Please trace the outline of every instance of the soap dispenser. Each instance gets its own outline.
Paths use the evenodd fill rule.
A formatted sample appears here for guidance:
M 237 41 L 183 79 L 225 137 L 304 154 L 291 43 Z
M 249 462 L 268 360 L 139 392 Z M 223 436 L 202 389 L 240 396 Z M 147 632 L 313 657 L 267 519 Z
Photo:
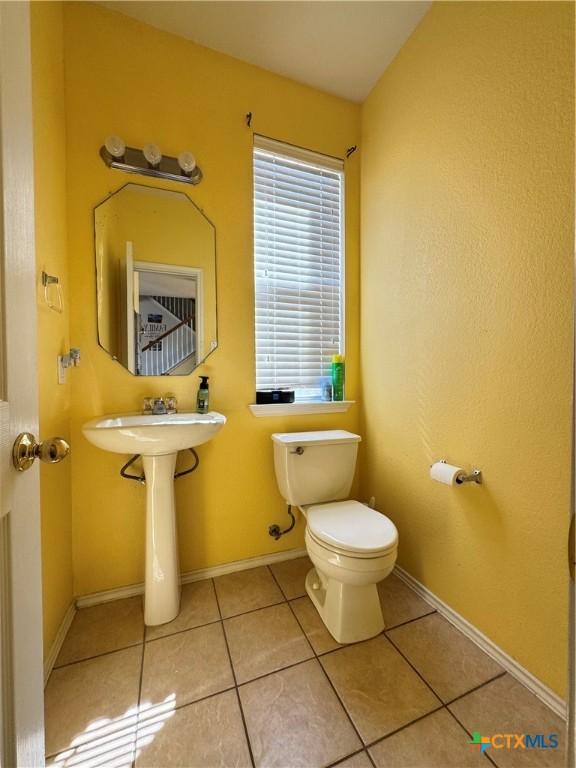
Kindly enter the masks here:
M 208 382 L 209 378 L 208 376 L 200 376 L 200 383 L 197 396 L 197 413 L 207 413 L 209 409 L 209 386 Z

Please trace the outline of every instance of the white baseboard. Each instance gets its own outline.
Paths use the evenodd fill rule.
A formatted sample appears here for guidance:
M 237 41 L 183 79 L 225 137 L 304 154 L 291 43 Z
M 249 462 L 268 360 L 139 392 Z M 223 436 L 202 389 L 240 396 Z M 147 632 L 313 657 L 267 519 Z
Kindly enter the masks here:
M 44 685 L 46 685 L 69 629 L 76 613 L 76 608 L 74 600 L 70 604 L 64 616 L 52 645 L 48 654 L 44 661 Z
M 545 704 L 558 715 L 564 719 L 567 719 L 567 706 L 566 702 L 514 659 L 502 650 L 492 641 L 435 595 L 400 566 L 396 566 L 393 572 L 459 630 L 499 664 L 505 670 L 538 697 Z
M 181 583 L 185 584 L 205 579 L 212 578 L 230 573 L 268 565 L 301 557 L 307 554 L 306 549 L 302 548 L 264 555 L 188 572 L 181 575 Z M 89 594 L 75 598 L 77 608 L 82 608 L 139 595 L 144 593 L 144 583 Z

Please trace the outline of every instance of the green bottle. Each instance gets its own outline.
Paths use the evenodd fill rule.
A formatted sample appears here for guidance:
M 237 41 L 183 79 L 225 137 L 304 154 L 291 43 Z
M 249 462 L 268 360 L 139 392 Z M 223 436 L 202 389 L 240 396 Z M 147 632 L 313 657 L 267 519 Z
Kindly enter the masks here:
M 197 412 L 203 414 L 208 413 L 209 407 L 209 387 L 208 383 L 209 377 L 207 376 L 199 376 L 201 381 L 199 387 L 197 397 Z
M 344 401 L 345 369 L 344 357 L 339 354 L 332 356 L 331 368 L 332 388 L 332 399 L 335 401 Z

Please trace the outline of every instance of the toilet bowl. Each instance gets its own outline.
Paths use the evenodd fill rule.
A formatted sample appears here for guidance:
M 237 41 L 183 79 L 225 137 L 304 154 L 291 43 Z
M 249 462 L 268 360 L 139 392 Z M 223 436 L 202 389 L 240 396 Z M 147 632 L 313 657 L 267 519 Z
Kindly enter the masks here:
M 377 586 L 393 569 L 397 556 L 398 532 L 390 519 L 357 501 L 346 498 L 350 490 L 354 472 L 359 436 L 342 430 L 330 430 L 319 432 L 273 434 L 275 466 L 278 485 L 288 504 L 299 507 L 307 521 L 305 540 L 307 551 L 314 567 L 306 576 L 306 590 L 329 632 L 340 643 L 358 642 L 379 634 L 385 628 Z

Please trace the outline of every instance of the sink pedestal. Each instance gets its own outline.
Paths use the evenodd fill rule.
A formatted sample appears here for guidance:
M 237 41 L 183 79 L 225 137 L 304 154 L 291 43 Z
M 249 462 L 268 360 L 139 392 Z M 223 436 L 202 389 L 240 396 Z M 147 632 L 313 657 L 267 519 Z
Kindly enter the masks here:
M 174 492 L 174 475 L 177 453 L 172 453 L 155 456 L 142 456 L 142 460 L 146 482 L 146 552 L 144 616 L 145 624 L 151 626 L 162 624 L 172 621 L 179 614 L 180 600 L 180 579 Z
M 174 497 L 174 473 L 178 451 L 202 445 L 213 438 L 227 422 L 224 415 L 212 411 L 206 414 L 184 412 L 171 414 L 117 414 L 93 419 L 83 425 L 83 433 L 92 444 L 102 449 L 121 454 L 137 454 L 142 456 L 146 486 L 146 555 L 145 578 L 145 623 L 152 626 L 170 622 L 178 615 L 180 604 L 180 580 Z

